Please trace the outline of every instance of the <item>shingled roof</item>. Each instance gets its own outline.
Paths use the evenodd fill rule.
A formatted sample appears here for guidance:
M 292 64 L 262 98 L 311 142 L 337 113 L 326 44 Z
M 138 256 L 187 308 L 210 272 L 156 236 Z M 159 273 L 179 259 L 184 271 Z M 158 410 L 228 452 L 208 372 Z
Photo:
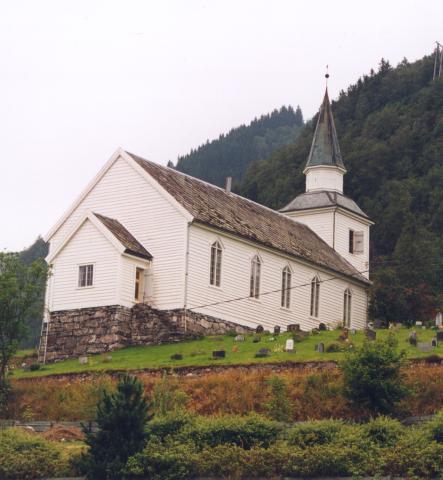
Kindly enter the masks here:
M 307 226 L 292 219 L 280 213 L 233 193 L 228 193 L 223 189 L 167 167 L 162 166 L 127 152 L 132 158 L 194 217 L 194 222 L 201 223 L 226 232 L 237 235 L 271 248 L 327 268 L 368 284 L 370 282 Z
M 95 217 L 110 231 L 125 248 L 125 253 L 145 259 L 151 260 L 153 257 L 143 246 L 120 222 L 116 220 L 102 215 L 94 212 Z
M 367 218 L 368 217 L 358 206 L 353 200 L 340 193 L 331 191 L 315 191 L 313 192 L 307 192 L 299 195 L 293 199 L 293 200 L 280 210 L 280 212 L 287 212 L 319 208 L 328 207 L 335 207 L 337 206 L 361 216 Z

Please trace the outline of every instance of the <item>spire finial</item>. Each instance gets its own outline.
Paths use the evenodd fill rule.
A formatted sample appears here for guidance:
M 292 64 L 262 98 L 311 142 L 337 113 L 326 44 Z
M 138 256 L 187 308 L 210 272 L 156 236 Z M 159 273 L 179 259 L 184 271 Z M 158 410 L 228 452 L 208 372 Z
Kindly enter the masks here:
M 325 76 L 326 82 L 326 89 L 328 86 L 328 81 L 330 74 L 329 76 L 328 68 L 329 68 L 327 64 L 326 66 L 326 72 Z

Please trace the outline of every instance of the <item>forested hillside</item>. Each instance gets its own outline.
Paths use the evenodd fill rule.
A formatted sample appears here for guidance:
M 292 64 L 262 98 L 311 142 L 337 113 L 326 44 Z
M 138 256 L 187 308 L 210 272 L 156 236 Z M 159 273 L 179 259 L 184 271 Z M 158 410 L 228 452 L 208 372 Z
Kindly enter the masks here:
M 372 71 L 341 94 L 332 107 L 344 161 L 348 172 L 345 178 L 345 190 L 376 223 L 372 230 L 372 263 L 374 286 L 374 295 L 371 308 L 373 316 L 387 320 L 408 321 L 427 319 L 443 302 L 443 79 L 432 83 L 433 57 L 426 57 L 411 64 L 405 60 L 394 69 L 383 59 L 377 72 Z M 279 150 L 264 160 L 251 164 L 239 189 L 241 194 L 273 208 L 280 208 L 297 194 L 304 191 L 304 176 L 302 172 L 307 158 L 316 122 L 315 118 L 308 123 L 296 142 Z
M 176 166 L 177 170 L 205 180 L 216 185 L 223 186 L 227 176 L 232 176 L 235 183 L 242 179 L 247 168 L 252 161 L 268 157 L 272 152 L 285 145 L 293 143 L 296 139 L 303 125 L 303 116 L 300 107 L 295 110 L 291 107 L 283 107 L 279 110 L 275 110 L 271 113 L 254 120 L 248 125 L 243 125 L 233 129 L 226 135 L 222 134 L 217 139 L 202 145 L 188 154 L 179 158 Z

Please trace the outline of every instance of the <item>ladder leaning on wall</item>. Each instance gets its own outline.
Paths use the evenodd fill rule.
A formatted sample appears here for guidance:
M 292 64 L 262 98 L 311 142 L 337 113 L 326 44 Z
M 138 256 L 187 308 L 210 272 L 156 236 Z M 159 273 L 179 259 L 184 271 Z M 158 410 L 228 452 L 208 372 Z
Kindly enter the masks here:
M 38 362 L 41 363 L 45 364 L 46 360 L 47 344 L 48 340 L 49 326 L 49 321 L 45 318 L 42 323 L 40 339 L 38 351 Z

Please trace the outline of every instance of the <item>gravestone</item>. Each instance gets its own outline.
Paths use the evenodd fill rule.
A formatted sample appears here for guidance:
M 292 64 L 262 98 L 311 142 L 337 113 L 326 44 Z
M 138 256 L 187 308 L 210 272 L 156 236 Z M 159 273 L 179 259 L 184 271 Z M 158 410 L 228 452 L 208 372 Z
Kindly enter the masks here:
M 416 321 L 415 324 L 417 326 L 422 326 L 423 325 L 422 321 Z
M 79 362 L 81 365 L 85 365 L 88 364 L 88 356 L 80 356 L 79 358 Z
M 273 331 L 274 335 L 279 335 L 281 331 L 281 327 L 277 325 L 273 327 L 275 328 L 274 329 Z
M 264 327 L 262 325 L 258 325 L 256 328 L 255 332 L 258 334 L 263 333 L 264 331 Z
M 417 333 L 414 331 L 409 334 L 409 339 L 408 339 L 410 344 L 414 346 L 417 346 Z
M 225 350 L 217 350 L 212 352 L 212 356 L 214 359 L 225 358 L 226 354 Z
M 288 352 L 293 352 L 294 350 L 294 340 L 292 339 L 287 339 L 286 342 L 285 347 L 285 351 Z
M 173 360 L 181 360 L 183 359 L 183 355 L 181 354 L 175 354 L 171 355 L 170 359 Z
M 365 332 L 365 336 L 368 340 L 372 341 L 376 340 L 376 331 L 371 329 L 366 329 Z
M 356 335 L 356 331 L 357 332 L 355 328 L 352 328 L 350 331 L 351 335 Z
M 287 327 L 287 331 L 290 332 L 296 332 L 300 331 L 300 324 L 289 324 Z
M 256 358 L 260 358 L 267 357 L 270 355 L 271 350 L 266 348 L 263 348 L 259 350 L 255 355 Z
M 326 324 L 324 323 L 320 323 L 318 329 L 321 331 L 326 331 L 327 329 Z
M 421 351 L 426 352 L 431 351 L 432 347 L 432 344 L 429 342 L 418 342 L 417 344 L 417 348 Z
M 439 347 L 438 346 L 438 342 L 436 338 L 434 338 L 433 340 L 432 338 L 431 344 L 433 348 Z
M 443 323 L 443 316 L 442 312 L 438 311 L 435 317 L 435 326 L 440 327 L 442 327 Z
M 242 342 L 246 340 L 245 339 L 244 335 L 237 335 L 234 339 L 234 341 L 238 342 Z
M 325 343 L 321 342 L 320 343 L 316 345 L 316 351 L 319 353 L 324 353 L 324 344 Z
M 436 338 L 438 343 L 443 342 L 443 331 L 437 331 L 436 334 Z

